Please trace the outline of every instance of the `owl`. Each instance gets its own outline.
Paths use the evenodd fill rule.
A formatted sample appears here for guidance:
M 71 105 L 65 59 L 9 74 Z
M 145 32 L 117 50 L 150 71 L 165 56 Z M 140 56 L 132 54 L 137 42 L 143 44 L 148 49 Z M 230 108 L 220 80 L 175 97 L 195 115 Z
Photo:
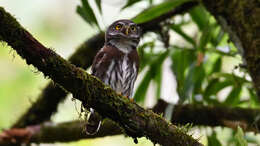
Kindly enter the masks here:
M 137 77 L 139 66 L 139 57 L 137 51 L 137 47 L 140 40 L 141 32 L 141 28 L 136 24 L 130 20 L 124 20 L 120 20 L 116 21 L 109 26 L 106 32 L 105 37 L 105 43 L 104 45 L 97 54 L 94 59 L 91 70 L 92 70 L 92 74 L 101 80 L 107 85 L 108 85 L 114 90 L 118 93 L 130 99 L 132 97 L 134 85 Z M 98 130 L 100 126 L 101 122 L 101 118 L 96 114 L 95 115 L 94 109 L 90 108 L 90 116 L 88 116 L 88 121 L 86 127 L 86 133 L 91 135 L 95 134 Z

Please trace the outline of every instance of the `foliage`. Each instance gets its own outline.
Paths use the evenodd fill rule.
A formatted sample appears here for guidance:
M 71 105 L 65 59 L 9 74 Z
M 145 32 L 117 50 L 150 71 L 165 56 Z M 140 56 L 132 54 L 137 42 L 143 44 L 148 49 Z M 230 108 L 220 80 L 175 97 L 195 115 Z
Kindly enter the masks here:
M 238 126 L 237 131 L 235 135 L 235 137 L 236 141 L 235 141 L 237 146 L 247 146 L 247 142 L 244 138 L 244 134 L 242 129 L 239 127 Z
M 208 146 L 220 146 L 221 144 L 217 137 L 217 135 L 215 131 L 213 131 L 213 133 L 209 136 L 207 138 L 208 142 Z
M 92 9 L 90 6 L 89 2 L 86 0 L 81 0 L 82 6 L 77 6 L 77 10 L 76 10 L 79 15 L 89 24 L 93 26 L 98 26 L 98 22 L 93 10 Z M 100 2 L 102 1 L 96 0 L 98 6 L 100 11 L 101 11 L 101 7 Z
M 155 6 L 153 6 L 148 9 L 147 9 L 135 17 L 133 20 L 135 23 L 142 23 L 146 22 L 150 20 L 166 13 L 172 10 L 178 6 L 188 1 L 191 1 L 189 0 L 175 0 L 173 1 L 166 1 L 159 4 Z

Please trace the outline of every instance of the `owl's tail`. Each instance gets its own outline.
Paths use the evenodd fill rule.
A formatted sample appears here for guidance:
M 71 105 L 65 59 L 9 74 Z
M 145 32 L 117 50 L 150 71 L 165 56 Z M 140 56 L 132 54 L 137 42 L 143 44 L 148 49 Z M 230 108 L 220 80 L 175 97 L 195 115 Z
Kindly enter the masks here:
M 96 112 L 95 113 L 94 109 L 90 108 L 90 115 L 88 117 L 86 127 L 86 134 L 91 135 L 93 135 L 97 133 L 101 125 L 101 121 L 102 119 L 100 115 Z

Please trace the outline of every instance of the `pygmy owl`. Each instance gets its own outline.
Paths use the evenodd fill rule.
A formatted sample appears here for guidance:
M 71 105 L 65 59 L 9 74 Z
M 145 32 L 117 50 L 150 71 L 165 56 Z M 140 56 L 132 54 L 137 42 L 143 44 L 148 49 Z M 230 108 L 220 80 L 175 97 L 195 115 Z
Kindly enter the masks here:
M 138 73 L 139 63 L 139 59 L 137 51 L 137 46 L 140 40 L 141 30 L 139 26 L 130 20 L 118 20 L 109 26 L 106 32 L 105 37 L 105 43 L 104 45 L 97 54 L 92 65 L 92 75 L 96 76 L 106 84 L 108 85 L 114 90 L 118 93 L 129 98 L 132 98 L 132 95 L 135 81 Z M 96 114 L 95 114 L 93 109 L 90 109 L 91 113 L 88 119 L 88 122 L 86 126 L 86 130 L 87 134 L 95 134 L 98 130 L 100 126 L 101 122 L 101 118 Z

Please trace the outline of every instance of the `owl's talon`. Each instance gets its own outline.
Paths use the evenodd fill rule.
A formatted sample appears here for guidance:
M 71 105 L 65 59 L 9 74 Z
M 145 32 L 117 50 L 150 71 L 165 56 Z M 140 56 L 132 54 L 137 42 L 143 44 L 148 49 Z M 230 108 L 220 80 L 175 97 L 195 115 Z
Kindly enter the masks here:
M 129 98 L 130 102 L 134 103 L 132 102 L 134 102 L 134 98 Z
M 121 96 L 125 96 L 121 93 L 123 92 L 119 92 L 117 93 Z

